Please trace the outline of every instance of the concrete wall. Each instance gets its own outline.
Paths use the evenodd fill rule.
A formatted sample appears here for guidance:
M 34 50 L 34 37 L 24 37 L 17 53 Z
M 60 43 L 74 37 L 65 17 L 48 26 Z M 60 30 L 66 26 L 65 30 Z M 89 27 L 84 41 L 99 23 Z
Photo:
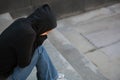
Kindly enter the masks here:
M 13 17 L 17 17 L 23 15 L 30 14 L 34 9 L 43 4 L 46 3 L 50 4 L 53 9 L 57 15 L 59 19 L 60 18 L 61 18 L 72 15 L 83 12 L 94 9 L 98 8 L 102 6 L 108 5 L 118 2 L 120 2 L 120 0 L 1 0 L 0 3 L 0 13 L 9 12 L 10 12 Z

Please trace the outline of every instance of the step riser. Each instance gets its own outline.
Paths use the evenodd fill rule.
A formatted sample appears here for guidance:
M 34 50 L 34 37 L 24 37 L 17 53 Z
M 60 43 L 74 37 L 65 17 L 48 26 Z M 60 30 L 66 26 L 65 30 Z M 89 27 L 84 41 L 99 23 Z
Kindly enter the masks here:
M 71 44 L 59 31 L 55 30 L 50 34 L 50 35 L 49 39 L 52 43 L 58 50 L 65 58 L 73 67 L 82 77 L 84 80 L 107 80 L 98 70 L 86 57 L 75 48 L 71 45 Z
M 47 40 L 44 45 L 53 63 L 56 67 L 58 71 L 59 72 L 65 74 L 65 77 L 69 80 L 83 80 L 81 77 L 76 71 L 69 63 L 61 54 L 50 42 L 51 41 Z

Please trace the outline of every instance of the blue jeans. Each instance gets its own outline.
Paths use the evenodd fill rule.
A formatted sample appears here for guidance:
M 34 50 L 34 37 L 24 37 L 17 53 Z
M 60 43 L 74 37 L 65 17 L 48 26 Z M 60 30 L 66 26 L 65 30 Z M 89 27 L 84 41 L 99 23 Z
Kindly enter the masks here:
M 31 62 L 28 66 L 24 68 L 16 67 L 14 70 L 13 74 L 9 76 L 7 80 L 26 80 L 28 76 L 29 76 L 32 71 L 34 67 L 35 66 L 36 66 L 37 72 L 37 79 L 40 80 L 56 80 L 58 76 L 57 70 L 56 70 L 51 61 L 44 47 L 43 46 L 39 46 L 35 51 Z

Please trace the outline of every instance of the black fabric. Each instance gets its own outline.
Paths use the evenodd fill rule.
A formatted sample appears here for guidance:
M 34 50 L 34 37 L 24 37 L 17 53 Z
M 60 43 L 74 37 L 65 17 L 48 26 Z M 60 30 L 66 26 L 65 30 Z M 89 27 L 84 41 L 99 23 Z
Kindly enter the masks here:
M 33 53 L 35 49 L 39 46 L 43 44 L 43 42 L 47 39 L 47 35 L 43 35 L 45 36 L 37 36 L 35 42 L 34 41 Z
M 56 18 L 54 14 L 51 10 L 49 6 L 46 4 L 38 8 L 29 16 L 27 18 L 31 23 L 32 21 L 32 25 L 34 26 L 32 26 L 34 30 L 35 30 L 37 34 L 41 34 L 56 27 L 57 26 L 56 19 Z
M 30 62 L 32 55 L 33 55 L 32 50 L 36 35 L 35 31 L 34 31 L 30 25 L 25 22 L 25 19 L 21 19 L 17 20 L 6 29 L 0 36 L 0 75 L 7 76 L 12 73 L 13 69 L 17 66 L 20 66 L 22 68 L 28 65 Z
M 38 36 L 41 34 L 56 27 L 56 20 L 54 15 L 50 9 L 51 8 L 47 5 L 43 5 L 37 9 L 31 15 L 26 18 L 21 18 L 15 21 L 6 29 L 1 33 L 0 38 L 0 76 L 7 77 L 11 74 L 16 66 L 23 68 L 27 66 L 28 66 L 31 61 L 31 59 L 35 50 L 38 46 L 42 45 L 42 44 L 47 37 L 48 36 Z

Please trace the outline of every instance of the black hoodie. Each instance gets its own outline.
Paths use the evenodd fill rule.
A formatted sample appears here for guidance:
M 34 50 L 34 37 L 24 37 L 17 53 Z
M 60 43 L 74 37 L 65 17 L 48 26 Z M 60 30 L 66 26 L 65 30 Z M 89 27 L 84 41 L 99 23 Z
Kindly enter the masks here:
M 13 71 L 16 66 L 23 68 L 27 66 L 28 66 L 31 61 L 34 51 L 38 46 L 42 45 L 42 44 L 47 37 L 48 36 L 41 36 L 39 35 L 47 31 L 51 30 L 57 26 L 56 19 L 56 18 L 50 8 L 47 4 L 44 5 L 36 9 L 31 15 L 26 18 L 21 18 L 15 21 L 6 29 L 1 33 L 0 38 L 0 76 L 8 77 Z

